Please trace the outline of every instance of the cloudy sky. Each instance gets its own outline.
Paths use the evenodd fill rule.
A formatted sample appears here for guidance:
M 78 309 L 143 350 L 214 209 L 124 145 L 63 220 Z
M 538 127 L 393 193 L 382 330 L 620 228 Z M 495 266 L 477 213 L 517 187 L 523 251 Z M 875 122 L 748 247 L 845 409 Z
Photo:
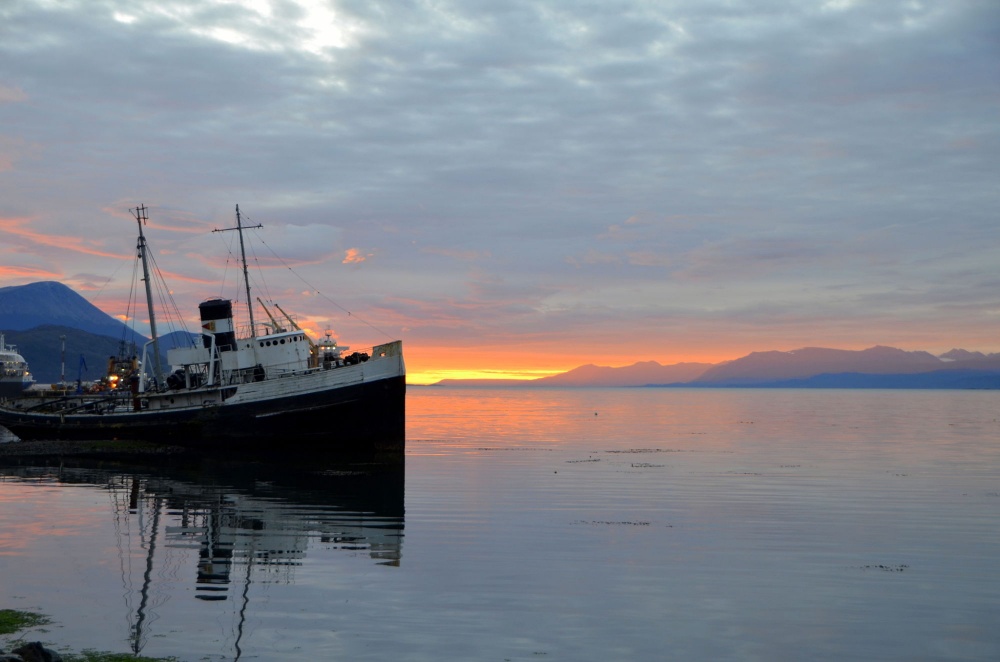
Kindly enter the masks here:
M 719 361 L 761 350 L 822 346 L 859 349 L 878 344 L 940 352 L 956 347 L 1000 352 L 1000 4 L 992 0 L 816 0 L 397 0 L 4 0 L 0 5 L 0 286 L 60 280 L 112 315 L 126 314 L 137 227 L 128 210 L 143 202 L 150 208 L 146 234 L 180 311 L 193 320 L 203 298 L 238 295 L 232 233 L 210 232 L 235 225 L 235 204 L 251 225 L 253 295 L 278 303 L 316 334 L 330 328 L 342 342 L 358 347 L 402 337 L 412 383 L 470 374 L 535 376 L 588 363 Z

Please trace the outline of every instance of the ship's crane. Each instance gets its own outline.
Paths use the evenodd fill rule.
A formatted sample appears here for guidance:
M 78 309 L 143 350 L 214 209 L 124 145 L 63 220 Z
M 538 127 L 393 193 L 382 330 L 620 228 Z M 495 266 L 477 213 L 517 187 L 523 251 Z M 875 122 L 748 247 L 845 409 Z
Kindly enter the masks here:
M 311 364 L 314 368 L 319 360 L 319 352 L 316 344 L 312 339 L 293 319 L 288 313 L 281 308 L 279 304 L 272 302 L 272 305 L 279 310 L 293 328 L 297 330 L 302 331 L 310 347 L 310 354 Z M 270 318 L 273 329 L 277 332 L 283 332 L 287 330 L 280 324 L 262 300 L 258 297 L 258 301 L 269 318 Z
M 84 354 L 81 353 L 79 357 L 78 372 L 78 376 L 76 382 L 75 394 L 80 395 L 83 391 L 83 378 L 84 372 L 88 370 Z
M 275 332 L 283 332 L 286 330 L 281 326 L 261 299 L 257 296 L 257 300 L 260 304 L 264 311 L 270 319 L 272 327 Z
M 288 313 L 281 308 L 277 303 L 272 304 L 281 312 L 292 326 L 295 329 L 303 332 L 309 344 L 311 353 L 313 356 L 317 356 L 317 347 L 315 343 L 308 334 L 304 332 Z

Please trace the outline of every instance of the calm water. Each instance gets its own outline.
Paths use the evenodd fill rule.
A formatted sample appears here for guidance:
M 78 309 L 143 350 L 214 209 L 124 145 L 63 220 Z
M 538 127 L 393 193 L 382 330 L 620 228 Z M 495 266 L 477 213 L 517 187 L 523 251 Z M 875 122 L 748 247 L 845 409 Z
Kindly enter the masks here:
M 1000 392 L 725 390 L 471 390 L 410 387 L 405 478 L 402 473 L 312 469 L 202 466 L 185 471 L 127 467 L 0 468 L 0 608 L 37 609 L 51 616 L 54 624 L 25 635 L 63 649 L 136 650 L 188 660 L 267 659 L 470 660 L 1000 660 Z

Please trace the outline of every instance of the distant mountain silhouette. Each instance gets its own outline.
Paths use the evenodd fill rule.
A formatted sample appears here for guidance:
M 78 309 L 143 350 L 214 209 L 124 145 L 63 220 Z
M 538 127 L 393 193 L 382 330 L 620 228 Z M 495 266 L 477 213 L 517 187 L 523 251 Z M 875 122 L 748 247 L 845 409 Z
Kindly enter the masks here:
M 521 387 L 527 384 L 534 384 L 535 380 L 509 379 L 456 379 L 451 378 L 438 381 L 430 386 L 469 388 L 487 388 L 510 387 Z
M 657 383 L 684 382 L 694 380 L 712 367 L 710 363 L 682 363 L 664 366 L 655 361 L 645 361 L 622 367 L 609 367 L 590 364 L 576 368 L 565 373 L 532 380 L 532 384 L 542 386 L 640 386 Z
M 554 386 L 571 387 L 658 386 L 693 387 L 876 388 L 1000 388 L 1000 355 L 955 349 L 940 357 L 921 351 L 907 351 L 890 347 L 878 346 L 863 350 L 843 350 L 812 347 L 797 350 L 755 352 L 736 360 L 718 364 L 684 363 L 664 366 L 652 360 L 618 368 L 586 365 L 558 375 L 526 381 L 502 380 L 447 380 L 437 383 L 442 386 L 507 386 L 511 387 Z
M 697 384 L 726 385 L 732 386 L 749 385 L 765 381 L 801 378 L 830 373 L 903 374 L 926 372 L 940 369 L 945 365 L 940 359 L 927 352 L 911 352 L 889 347 L 878 346 L 860 351 L 819 348 L 811 347 L 788 351 L 776 351 L 754 352 L 745 357 L 713 367 L 693 382 Z
M 134 335 L 137 343 L 142 336 L 133 332 L 126 324 L 102 311 L 70 288 L 58 282 L 47 281 L 18 286 L 0 287 L 0 329 L 19 331 L 45 325 L 61 326 L 86 331 L 93 334 L 132 341 Z
M 167 351 L 179 347 L 183 347 L 200 346 L 201 336 L 197 334 L 183 331 L 175 331 L 159 337 L 159 345 L 161 353 L 165 356 Z
M 139 336 L 136 344 L 111 337 L 91 333 L 78 329 L 62 326 L 44 325 L 24 331 L 5 331 L 6 343 L 15 345 L 19 353 L 26 359 L 33 377 L 38 383 L 49 384 L 59 383 L 63 375 L 63 362 L 62 337 L 65 336 L 65 380 L 72 384 L 80 375 L 85 380 L 95 380 L 105 375 L 109 357 L 123 355 L 141 357 L 146 339 Z M 190 346 L 183 332 L 175 332 L 160 338 L 161 357 L 166 368 L 166 351 L 177 346 Z
M 572 387 L 613 387 L 644 386 L 649 384 L 688 381 L 698 376 L 713 365 L 705 363 L 683 363 L 664 366 L 655 361 L 645 361 L 622 367 L 599 366 L 590 364 L 579 367 L 564 373 L 531 380 L 501 379 L 447 379 L 436 382 L 434 386 L 459 387 L 523 387 L 527 386 Z
M 108 357 L 122 353 L 141 357 L 144 345 L 148 339 L 90 303 L 70 288 L 60 283 L 48 281 L 0 288 L 0 329 L 5 331 L 7 343 L 16 345 L 20 354 L 26 359 L 35 380 L 40 383 L 57 383 L 62 379 L 63 367 L 62 336 L 66 336 L 65 365 L 66 382 L 73 382 L 82 372 L 84 379 L 97 379 L 105 374 Z M 160 352 L 166 366 L 165 355 L 169 348 L 191 345 L 190 334 L 178 331 L 160 337 Z M 87 369 L 82 371 L 81 354 Z
M 985 359 L 989 357 L 980 351 L 972 352 L 962 349 L 953 349 L 941 355 L 938 357 L 946 361 L 965 361 Z

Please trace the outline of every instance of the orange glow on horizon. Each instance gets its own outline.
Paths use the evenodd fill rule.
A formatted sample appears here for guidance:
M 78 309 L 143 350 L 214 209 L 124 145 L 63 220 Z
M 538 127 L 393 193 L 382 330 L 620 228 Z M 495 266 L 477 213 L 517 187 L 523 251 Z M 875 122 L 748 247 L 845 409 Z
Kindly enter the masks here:
M 507 370 L 485 369 L 453 369 L 430 368 L 415 372 L 408 369 L 407 378 L 407 383 L 414 385 L 429 385 L 445 380 L 512 380 L 527 381 L 565 372 L 564 370 L 551 370 L 547 371 L 511 369 Z
M 407 368 L 407 383 L 414 385 L 430 385 L 445 379 L 479 380 L 492 379 L 515 380 L 530 380 L 566 372 L 588 364 L 612 367 L 622 367 L 645 361 L 655 361 L 663 365 L 691 362 L 713 364 L 729 361 L 744 355 L 749 352 L 677 357 L 671 356 L 609 354 L 605 355 L 560 353 L 539 349 L 532 351 L 519 348 L 516 352 L 509 350 L 466 348 L 443 348 L 409 345 L 404 341 L 404 351 Z
M 430 385 L 445 379 L 476 380 L 500 379 L 505 380 L 531 380 L 551 375 L 561 374 L 586 365 L 616 368 L 630 366 L 636 363 L 654 361 L 664 366 L 686 363 L 717 365 L 740 359 L 753 353 L 770 351 L 789 352 L 808 347 L 824 347 L 849 351 L 863 351 L 881 343 L 854 343 L 818 342 L 787 345 L 735 346 L 724 352 L 707 348 L 682 354 L 655 355 L 656 345 L 650 345 L 650 352 L 643 354 L 641 349 L 629 348 L 613 353 L 573 353 L 539 347 L 525 348 L 505 352 L 495 348 L 447 348 L 409 345 L 404 341 L 408 383 L 412 385 Z M 928 349 L 906 343 L 882 343 L 906 351 L 926 351 L 934 355 L 946 352 L 948 348 L 933 347 Z M 981 351 L 987 354 L 996 352 L 996 348 L 968 346 L 969 351 Z

